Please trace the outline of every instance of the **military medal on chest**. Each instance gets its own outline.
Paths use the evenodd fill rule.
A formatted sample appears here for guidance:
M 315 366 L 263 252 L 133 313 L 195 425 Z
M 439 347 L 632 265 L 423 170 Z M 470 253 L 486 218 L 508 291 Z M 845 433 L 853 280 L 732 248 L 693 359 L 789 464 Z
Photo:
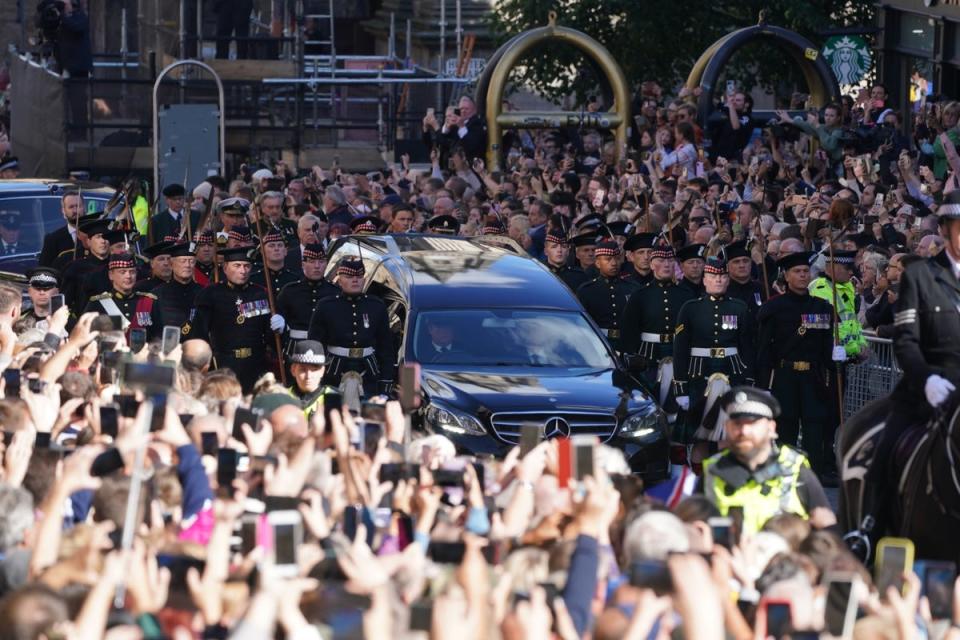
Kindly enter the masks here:
M 242 299 L 238 296 L 236 303 L 238 314 L 236 320 L 236 324 L 240 325 L 244 324 L 246 318 L 245 317 L 242 308 Z
M 365 329 L 369 329 L 370 325 L 369 321 L 368 314 L 364 313 L 363 316 L 363 325 Z

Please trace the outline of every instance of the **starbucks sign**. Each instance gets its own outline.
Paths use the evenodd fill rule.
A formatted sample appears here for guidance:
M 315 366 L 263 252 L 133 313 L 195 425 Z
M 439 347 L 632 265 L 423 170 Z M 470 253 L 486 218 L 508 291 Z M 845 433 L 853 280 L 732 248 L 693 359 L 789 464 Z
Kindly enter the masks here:
M 862 37 L 845 35 L 831 37 L 825 44 L 822 51 L 824 57 L 830 66 L 837 80 L 840 85 L 849 85 L 858 83 L 870 68 L 872 63 L 872 53 L 866 41 Z

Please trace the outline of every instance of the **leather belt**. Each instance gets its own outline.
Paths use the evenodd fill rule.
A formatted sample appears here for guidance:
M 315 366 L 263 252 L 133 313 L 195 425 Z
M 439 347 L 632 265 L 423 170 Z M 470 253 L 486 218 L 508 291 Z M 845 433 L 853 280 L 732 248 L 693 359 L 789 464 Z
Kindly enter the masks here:
M 341 357 L 350 358 L 363 358 L 373 355 L 376 351 L 371 347 L 362 347 L 348 348 L 333 346 L 328 346 L 327 351 L 329 354 Z
M 233 357 L 239 359 L 243 359 L 251 357 L 253 353 L 251 348 L 241 348 L 232 350 Z
M 642 332 L 641 335 L 641 340 L 645 342 L 658 343 L 668 343 L 672 342 L 673 338 L 673 334 L 657 334 Z
M 289 329 L 289 338 L 297 340 L 306 340 L 308 337 L 308 331 L 303 330 Z
M 701 348 L 696 347 L 691 348 L 690 355 L 696 357 L 722 358 L 736 355 L 739 350 L 735 347 L 727 347 Z
M 795 371 L 810 371 L 813 365 L 808 361 L 796 361 L 780 360 L 780 368 L 791 369 Z

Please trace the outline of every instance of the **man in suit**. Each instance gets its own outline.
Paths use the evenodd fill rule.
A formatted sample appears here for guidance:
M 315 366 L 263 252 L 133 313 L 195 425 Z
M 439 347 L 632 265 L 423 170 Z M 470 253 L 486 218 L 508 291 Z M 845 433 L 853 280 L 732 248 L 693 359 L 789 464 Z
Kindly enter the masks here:
M 291 271 L 299 276 L 303 275 L 302 263 L 304 250 L 307 245 L 318 244 L 321 242 L 318 232 L 320 227 L 320 219 L 316 216 L 312 214 L 304 214 L 297 223 L 297 244 L 289 248 L 285 262 L 285 266 Z
M 166 186 L 162 192 L 165 201 L 166 209 L 151 217 L 150 222 L 149 234 L 151 243 L 161 242 L 168 238 L 178 238 L 181 232 L 181 227 L 185 222 L 184 216 L 188 211 L 185 207 L 185 189 L 182 185 L 174 183 Z M 201 212 L 197 210 L 189 210 L 191 229 L 196 230 Z
M 458 344 L 455 327 L 448 319 L 437 313 L 427 321 L 427 331 L 431 342 L 423 348 L 424 355 L 423 360 L 427 362 L 457 362 L 457 355 L 464 353 Z
M 480 120 L 474 100 L 467 95 L 460 98 L 458 110 L 459 114 L 455 111 L 455 120 L 445 122 L 441 134 L 452 143 L 460 146 L 471 162 L 476 158 L 482 158 L 485 154 L 487 143 L 487 132 L 485 124 Z
M 65 251 L 73 249 L 77 242 L 76 220 L 83 212 L 83 202 L 79 191 L 66 191 L 61 198 L 61 211 L 66 224 L 54 231 L 47 233 L 44 238 L 42 248 L 38 258 L 39 266 L 51 266 L 58 255 Z
M 21 227 L 20 212 L 17 210 L 7 210 L 5 211 L 0 211 L 0 255 L 14 255 L 27 252 L 27 248 L 20 240 L 20 231 Z

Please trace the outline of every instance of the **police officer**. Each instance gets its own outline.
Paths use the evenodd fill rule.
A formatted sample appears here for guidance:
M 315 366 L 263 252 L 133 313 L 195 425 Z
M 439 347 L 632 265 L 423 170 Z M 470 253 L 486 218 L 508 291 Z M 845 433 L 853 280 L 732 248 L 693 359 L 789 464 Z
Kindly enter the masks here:
M 960 382 L 960 326 L 957 319 L 957 300 L 960 293 L 960 279 L 957 275 L 960 262 L 960 191 L 954 191 L 947 195 L 937 210 L 940 234 L 944 239 L 944 249 L 934 257 L 907 263 L 900 278 L 899 293 L 894 320 L 894 353 L 904 374 L 891 395 L 892 409 L 888 416 L 864 483 L 866 488 L 862 510 L 866 517 L 860 525 L 861 543 L 866 542 L 865 536 L 882 537 L 889 523 L 889 494 L 894 488 L 895 479 L 889 477 L 889 458 L 895 444 L 904 431 L 912 425 L 928 424 L 936 407 L 950 416 L 955 405 L 956 389 Z M 869 556 L 869 547 L 864 544 L 850 546 L 862 558 Z
M 704 295 L 704 286 L 703 281 L 705 264 L 706 246 L 702 244 L 691 244 L 680 249 L 677 253 L 677 258 L 683 275 L 678 284 L 688 289 L 697 297 Z M 726 269 L 724 264 L 724 272 L 726 276 Z
M 161 310 L 153 293 L 135 291 L 136 275 L 136 259 L 130 254 L 117 254 L 109 257 L 108 274 L 111 284 L 111 290 L 91 297 L 81 313 L 95 312 L 119 318 L 122 330 L 129 336 L 130 329 L 145 329 L 147 340 L 161 339 L 164 324 Z
M 856 251 L 850 251 L 833 249 L 832 253 L 827 253 L 825 272 L 810 284 L 810 294 L 825 301 L 832 306 L 834 305 L 834 283 L 836 288 L 836 311 L 839 322 L 838 330 L 840 343 L 844 348 L 848 359 L 858 359 L 864 354 L 867 344 L 857 313 L 857 294 L 851 279 L 854 273 Z
M 68 260 L 64 262 L 65 271 L 59 270 L 64 273 L 63 286 L 63 291 L 68 305 L 77 313 L 85 306 L 90 297 L 83 297 L 83 280 L 89 274 L 98 270 L 106 270 L 108 263 L 110 244 L 104 236 L 111 226 L 111 221 L 98 218 L 82 222 L 79 227 L 79 232 L 83 234 L 86 239 L 87 253 L 84 257 L 74 261 Z
M 171 260 L 172 276 L 170 281 L 153 289 L 153 293 L 157 296 L 166 324 L 183 328 L 187 323 L 191 311 L 194 307 L 196 297 L 203 288 L 194 281 L 195 263 L 195 257 L 190 243 L 182 243 L 169 248 L 169 255 Z
M 728 516 L 733 508 L 741 508 L 743 514 L 741 534 L 751 535 L 761 530 L 764 524 L 774 516 L 785 513 L 792 513 L 805 519 L 816 518 L 818 526 L 829 526 L 836 522 L 823 489 L 802 453 L 788 446 L 775 444 L 779 403 L 769 393 L 752 387 L 734 387 L 719 400 L 728 417 L 725 426 L 729 448 L 703 462 L 703 474 L 699 487 L 707 499 L 716 506 L 722 516 Z
M 673 343 L 677 316 L 681 307 L 694 297 L 690 291 L 674 283 L 675 253 L 670 245 L 657 245 L 651 252 L 650 262 L 655 282 L 633 294 L 623 314 L 624 340 L 624 352 L 639 355 L 646 363 L 645 377 L 651 387 L 658 381 L 658 367 L 664 359 L 673 355 Z M 660 380 L 661 389 L 668 384 L 669 380 Z
M 728 296 L 742 300 L 747 306 L 752 327 L 756 325 L 757 313 L 765 298 L 762 284 L 753 279 L 752 274 L 753 263 L 751 253 L 746 241 L 740 241 L 726 246 L 722 252 L 726 260 L 731 282 L 727 292 Z
M 576 292 L 578 288 L 590 279 L 581 268 L 569 265 L 569 255 L 570 251 L 567 239 L 552 229 L 547 231 L 544 242 L 544 252 L 546 265 L 554 275 L 566 284 L 572 291 Z
M 287 390 L 300 401 L 308 421 L 316 411 L 322 408 L 324 396 L 328 393 L 336 391 L 332 388 L 321 384 L 325 370 L 325 358 L 322 345 L 318 342 L 311 340 L 300 340 L 295 345 L 289 360 L 293 383 Z
M 706 261 L 703 276 L 705 295 L 684 303 L 677 317 L 674 342 L 674 381 L 677 404 L 687 412 L 683 437 L 674 436 L 675 441 L 689 443 L 703 417 L 702 402 L 708 378 L 717 372 L 727 376 L 732 384 L 753 383 L 753 336 L 749 334 L 746 304 L 725 294 L 730 281 L 722 258 L 712 257 Z
M 348 256 L 341 261 L 336 271 L 341 292 L 322 301 L 313 314 L 308 332 L 309 339 L 318 341 L 325 346 L 329 362 L 323 383 L 339 387 L 343 374 L 353 371 L 361 374 L 367 395 L 390 393 L 395 376 L 395 353 L 386 306 L 381 299 L 363 293 L 365 269 L 361 259 Z
M 266 259 L 266 266 L 261 262 L 254 271 L 250 278 L 250 283 L 266 288 L 266 274 L 269 273 L 272 290 L 275 294 L 285 286 L 292 283 L 297 282 L 298 278 L 295 273 L 285 266 L 287 247 L 281 234 L 278 230 L 272 229 L 262 238 L 263 248 L 263 254 Z
M 808 453 L 814 469 L 819 472 L 823 471 L 828 457 L 832 456 L 833 442 L 828 437 L 835 419 L 835 388 L 831 386 L 830 370 L 834 355 L 843 360 L 842 348 L 833 349 L 833 321 L 832 308 L 822 300 L 809 294 L 810 266 L 811 253 L 801 252 L 782 257 L 777 264 L 786 281 L 787 291 L 763 304 L 758 315 L 757 367 L 759 384 L 773 393 L 784 410 L 779 422 L 779 436 L 784 443 L 797 447 L 802 425 L 802 446 Z
M 234 371 L 245 393 L 250 392 L 256 380 L 267 368 L 267 345 L 272 343 L 273 337 L 270 327 L 270 308 L 265 289 L 249 283 L 252 266 L 249 247 L 222 250 L 224 282 L 204 288 L 197 296 L 194 309 L 191 313 L 193 319 L 184 326 L 187 339 L 203 339 L 210 343 L 218 368 L 228 368 Z
M 21 318 L 31 319 L 36 327 L 45 331 L 49 325 L 49 317 L 51 313 L 51 299 L 60 293 L 59 289 L 60 273 L 50 267 L 37 267 L 27 272 L 28 285 L 27 294 L 31 301 L 31 308 L 21 313 Z
M 327 260 L 323 246 L 319 244 L 309 244 L 304 247 L 302 258 L 302 269 L 305 276 L 300 281 L 286 285 L 278 294 L 276 308 L 277 314 L 283 321 L 281 330 L 290 344 L 307 339 L 311 318 L 320 301 L 326 298 L 340 293 L 340 288 L 324 279 L 324 274 L 327 264 Z
M 654 278 L 650 266 L 650 253 L 656 241 L 657 235 L 652 233 L 638 233 L 628 238 L 624 244 L 624 248 L 631 265 L 625 272 L 624 278 L 639 288 L 643 288 L 653 282 Z
M 581 303 L 587 312 L 606 335 L 614 350 L 620 352 L 625 350 L 623 345 L 622 316 L 632 294 L 636 291 L 635 287 L 620 278 L 620 265 L 621 255 L 619 245 L 613 240 L 597 243 L 594 251 L 595 263 L 599 275 L 579 287 L 576 292 Z

